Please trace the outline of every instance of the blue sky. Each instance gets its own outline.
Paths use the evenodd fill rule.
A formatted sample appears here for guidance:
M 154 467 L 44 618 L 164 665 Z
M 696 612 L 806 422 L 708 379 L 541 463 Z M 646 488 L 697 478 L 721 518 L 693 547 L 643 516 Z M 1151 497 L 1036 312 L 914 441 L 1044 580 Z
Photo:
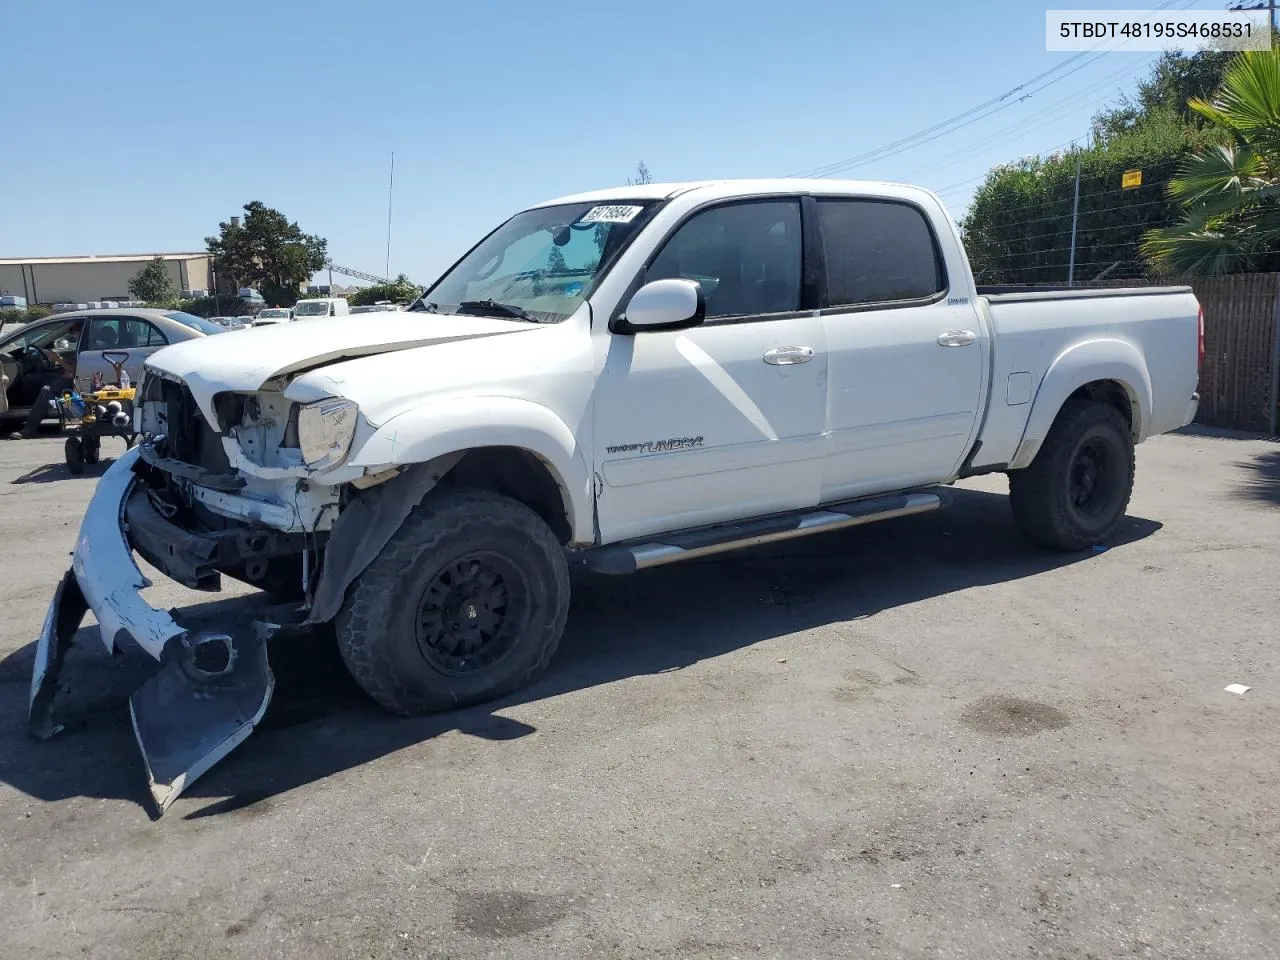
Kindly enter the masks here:
M 377 274 L 384 267 L 389 156 L 397 154 L 391 270 L 426 282 L 503 217 L 537 200 L 623 182 L 643 159 L 658 180 L 795 174 L 861 154 L 976 106 L 1070 57 L 1045 51 L 1045 6 L 1025 0 L 915 0 L 911 3 L 727 0 L 523 3 L 472 0 L 468 3 L 223 0 L 216 4 L 4 0 L 5 149 L 0 152 L 0 257 L 198 250 L 217 224 L 250 200 L 262 200 L 327 239 L 333 260 Z M 991 164 L 1049 150 L 1087 133 L 1090 115 L 1143 75 L 1151 54 L 1110 53 L 1020 102 L 937 139 L 837 175 L 914 181 L 941 190 L 956 214 Z M 1222 7 L 1193 0 L 1175 0 L 1171 7 Z M 1055 8 L 1100 6 L 1058 1 Z

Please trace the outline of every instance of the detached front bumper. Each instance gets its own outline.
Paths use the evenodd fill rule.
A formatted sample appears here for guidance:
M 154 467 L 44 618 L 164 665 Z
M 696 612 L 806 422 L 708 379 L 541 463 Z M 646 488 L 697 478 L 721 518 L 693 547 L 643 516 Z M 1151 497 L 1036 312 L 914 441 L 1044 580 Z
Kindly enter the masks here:
M 278 625 L 257 621 L 236 631 L 215 632 L 187 629 L 170 613 L 153 608 L 139 594 L 150 584 L 133 559 L 126 508 L 139 481 L 133 470 L 140 454 L 136 447 L 117 460 L 102 476 L 82 522 L 71 567 L 58 586 L 38 638 L 30 692 L 29 724 L 32 735 L 43 740 L 62 729 L 53 720 L 53 703 L 61 664 L 85 613 L 90 609 L 98 620 L 102 643 L 109 654 L 124 640 L 132 640 L 162 667 L 129 698 L 133 727 L 147 767 L 152 796 L 161 814 L 188 785 L 245 739 L 266 712 L 275 684 L 267 659 L 265 644 Z M 186 570 L 199 563 L 200 540 L 148 509 L 143 498 L 132 507 L 138 517 L 139 549 L 164 569 Z

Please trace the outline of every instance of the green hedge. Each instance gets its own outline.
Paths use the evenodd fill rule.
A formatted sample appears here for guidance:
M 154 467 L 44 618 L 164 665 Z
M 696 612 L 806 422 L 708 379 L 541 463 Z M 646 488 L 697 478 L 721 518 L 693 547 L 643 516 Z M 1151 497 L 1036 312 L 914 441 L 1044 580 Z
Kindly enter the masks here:
M 1197 129 L 1172 116 L 1149 120 L 1142 129 L 1116 137 L 1103 146 L 1044 159 L 1033 158 L 993 169 L 977 192 L 961 224 L 966 248 L 979 284 L 1059 283 L 1068 280 L 1076 165 L 1081 163 L 1081 175 L 1075 280 L 1084 283 L 1106 270 L 1108 279 L 1144 276 L 1147 270 L 1138 248 L 1145 231 L 1169 225 L 1179 218 L 1179 206 L 1166 197 L 1166 187 L 1187 152 L 1223 136 L 1209 129 Z M 1134 169 L 1142 171 L 1141 187 L 1122 189 L 1122 173 Z

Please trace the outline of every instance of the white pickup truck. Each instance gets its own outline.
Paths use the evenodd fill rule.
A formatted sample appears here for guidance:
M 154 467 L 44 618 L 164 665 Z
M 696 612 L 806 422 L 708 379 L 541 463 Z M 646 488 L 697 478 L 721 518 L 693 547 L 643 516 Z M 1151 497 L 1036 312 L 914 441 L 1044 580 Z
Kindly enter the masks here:
M 1126 510 L 1134 478 L 1134 444 L 1192 421 L 1203 319 L 1189 288 L 983 290 L 975 286 L 955 225 L 932 192 L 891 183 L 779 180 L 640 185 L 559 199 L 519 212 L 482 238 L 408 310 L 354 323 L 341 317 L 259 331 L 250 352 L 239 338 L 212 337 L 167 348 L 148 359 L 135 424 L 146 439 L 103 475 L 41 635 L 32 686 L 32 731 L 48 736 L 56 669 L 87 607 L 95 613 L 107 649 L 128 639 L 165 665 L 130 701 L 159 808 L 251 732 L 272 695 L 266 638 L 276 630 L 332 623 L 350 672 L 378 703 L 403 715 L 452 708 L 509 693 L 549 664 L 570 606 L 570 564 L 620 574 L 728 549 L 939 509 L 952 480 L 989 472 L 1007 472 L 1014 520 L 1047 548 L 1080 550 L 1107 540 Z M 186 586 L 216 591 L 224 574 L 293 598 L 290 616 L 203 632 L 144 602 L 134 552 Z

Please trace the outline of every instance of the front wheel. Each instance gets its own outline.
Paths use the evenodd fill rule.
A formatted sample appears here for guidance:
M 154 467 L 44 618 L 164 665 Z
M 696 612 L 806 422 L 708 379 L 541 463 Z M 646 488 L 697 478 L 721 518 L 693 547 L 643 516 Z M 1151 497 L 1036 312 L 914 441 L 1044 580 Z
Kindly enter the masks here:
M 1104 542 L 1115 532 L 1127 509 L 1134 481 L 1134 445 L 1128 422 L 1117 409 L 1106 403 L 1084 399 L 1068 401 L 1056 419 L 1034 461 L 1026 469 L 1009 472 L 1010 502 L 1015 521 L 1032 539 L 1049 548 L 1064 551 L 1078 551 Z
M 341 653 L 353 677 L 379 704 L 396 713 L 411 715 L 455 708 L 489 700 L 518 689 L 548 665 L 558 645 L 567 615 L 570 591 L 565 551 L 545 522 L 524 504 L 485 490 L 443 490 L 431 493 L 410 515 L 372 563 L 351 586 L 335 622 Z

